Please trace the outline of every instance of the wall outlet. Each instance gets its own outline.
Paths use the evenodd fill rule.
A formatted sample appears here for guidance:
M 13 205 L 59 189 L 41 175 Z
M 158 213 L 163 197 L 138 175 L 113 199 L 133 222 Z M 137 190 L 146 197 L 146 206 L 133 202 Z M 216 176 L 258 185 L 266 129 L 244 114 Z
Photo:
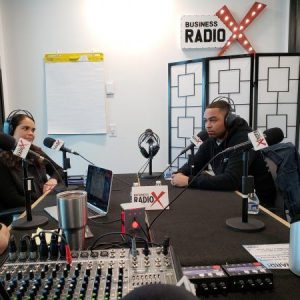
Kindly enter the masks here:
M 117 135 L 117 128 L 116 124 L 109 124 L 109 136 L 112 137 L 116 137 Z

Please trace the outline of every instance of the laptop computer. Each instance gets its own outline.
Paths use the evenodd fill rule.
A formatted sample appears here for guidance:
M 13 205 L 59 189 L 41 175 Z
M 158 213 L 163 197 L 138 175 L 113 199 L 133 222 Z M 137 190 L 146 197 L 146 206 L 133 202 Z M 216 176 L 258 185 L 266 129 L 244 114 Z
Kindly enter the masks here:
M 113 171 L 109 170 L 99 167 L 93 165 L 89 165 L 88 170 L 86 184 L 87 199 L 88 217 L 90 219 L 106 216 L 108 212 L 109 208 L 113 177 Z M 58 220 L 57 206 L 50 206 L 43 209 L 55 219 Z

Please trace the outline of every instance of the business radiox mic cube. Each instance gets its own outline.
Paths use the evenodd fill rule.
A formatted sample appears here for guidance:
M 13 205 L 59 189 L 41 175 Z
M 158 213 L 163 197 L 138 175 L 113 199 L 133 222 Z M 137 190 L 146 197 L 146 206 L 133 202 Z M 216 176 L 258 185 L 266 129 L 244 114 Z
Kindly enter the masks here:
M 126 233 L 132 235 L 141 237 L 147 239 L 147 228 L 145 216 L 145 207 L 140 203 L 122 203 L 121 206 L 122 211 L 121 212 L 121 231 L 123 234 Z

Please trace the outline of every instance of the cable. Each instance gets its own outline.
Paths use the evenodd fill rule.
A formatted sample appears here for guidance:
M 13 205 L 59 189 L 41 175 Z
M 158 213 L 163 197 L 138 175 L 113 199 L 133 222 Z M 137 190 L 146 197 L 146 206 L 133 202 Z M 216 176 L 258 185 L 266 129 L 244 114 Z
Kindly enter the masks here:
M 95 164 L 87 159 L 85 157 L 78 153 L 79 156 L 92 165 L 95 166 Z
M 125 235 L 129 237 L 131 240 L 132 238 L 132 236 L 126 233 L 118 232 L 112 232 L 104 234 L 97 238 L 89 248 L 92 251 L 98 241 L 104 237 L 111 235 L 115 235 L 117 234 L 122 236 Z
M 65 185 L 64 181 L 61 175 L 55 167 L 53 163 L 49 160 L 45 158 L 45 159 L 51 166 L 55 172 L 58 176 L 60 181 L 61 182 Z
M 137 174 L 137 180 L 140 186 L 140 179 L 141 175 L 142 175 L 149 164 L 150 160 L 150 158 L 147 159 L 147 160 L 138 171 Z M 142 173 L 141 171 L 142 169 Z
M 116 179 L 123 183 L 125 183 L 127 185 L 131 187 L 131 183 L 129 183 L 126 181 L 120 178 L 117 176 L 117 175 L 112 178 L 115 179 Z
M 113 223 L 121 221 L 121 219 L 118 219 L 106 222 L 98 222 L 93 219 L 89 219 L 89 221 L 93 221 L 92 222 L 97 224 L 100 225 L 104 225 Z
M 139 229 L 140 228 L 147 239 L 147 242 L 151 241 L 150 240 L 149 230 L 147 227 L 148 235 L 147 232 L 145 232 L 144 228 L 143 228 L 138 220 L 139 219 L 134 218 L 134 221 L 139 225 Z
M 155 181 L 159 179 L 165 172 L 167 170 L 170 168 L 172 168 L 172 165 L 175 161 L 176 160 L 178 159 L 180 155 L 177 155 L 173 161 L 158 175 L 154 180 Z
M 209 160 L 200 170 L 192 179 L 184 189 L 171 201 L 168 205 L 164 207 L 164 209 L 160 211 L 160 212 L 154 219 L 150 224 L 148 228 L 148 233 L 150 230 L 150 229 L 154 223 L 159 217 L 159 216 L 163 214 L 165 210 L 178 199 L 189 187 L 194 181 L 205 169 L 211 162 L 212 161 L 220 155 L 225 153 L 222 152 L 224 151 L 220 152 Z

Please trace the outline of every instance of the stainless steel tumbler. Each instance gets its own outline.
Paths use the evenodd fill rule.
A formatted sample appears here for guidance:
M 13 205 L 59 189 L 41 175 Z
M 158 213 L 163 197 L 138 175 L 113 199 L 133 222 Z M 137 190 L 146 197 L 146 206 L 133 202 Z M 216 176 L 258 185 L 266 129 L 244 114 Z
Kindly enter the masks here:
M 57 201 L 58 215 L 59 226 L 63 231 L 69 244 L 71 250 L 79 250 L 84 249 L 85 243 L 85 227 L 87 223 L 87 195 L 85 191 L 74 191 L 68 191 L 56 194 Z

